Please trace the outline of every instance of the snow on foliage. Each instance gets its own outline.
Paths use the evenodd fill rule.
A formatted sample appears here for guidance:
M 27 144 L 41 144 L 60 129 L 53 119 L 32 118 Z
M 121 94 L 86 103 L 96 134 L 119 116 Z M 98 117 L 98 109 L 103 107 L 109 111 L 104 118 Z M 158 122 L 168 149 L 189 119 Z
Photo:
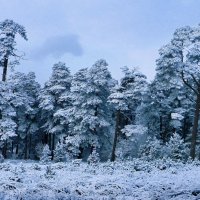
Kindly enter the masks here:
M 133 141 L 135 139 L 136 141 L 138 137 L 137 135 L 141 134 L 141 135 L 146 133 L 147 132 L 147 128 L 142 126 L 143 125 L 127 125 L 121 130 L 123 134 L 124 134 L 128 137 L 131 137 Z
M 168 143 L 164 144 L 159 141 L 158 139 L 154 138 L 153 141 L 150 137 L 147 141 L 146 144 L 145 144 L 140 147 L 140 151 L 139 153 L 141 158 L 145 159 L 150 160 L 162 159 L 169 158 L 176 161 L 178 160 L 187 161 L 189 157 L 189 150 L 188 146 L 183 140 L 180 136 L 179 134 L 175 133 L 170 139 Z
M 94 147 L 91 154 L 90 155 L 87 160 L 88 163 L 92 165 L 98 164 L 100 162 L 99 153 L 97 152 L 95 147 Z
M 50 162 L 51 158 L 51 152 L 48 145 L 46 144 L 43 149 L 40 159 L 40 160 L 42 163 L 46 163 Z
M 55 162 L 59 162 L 68 161 L 69 160 L 69 156 L 67 154 L 66 145 L 62 142 L 58 142 L 54 151 L 54 160 Z
M 72 79 L 71 90 L 71 99 L 72 105 L 66 113 L 66 115 L 69 121 L 69 132 L 71 137 L 75 137 L 79 144 L 79 146 L 83 150 L 79 153 L 81 153 L 83 157 L 87 157 L 86 154 L 92 146 L 99 146 L 108 145 L 110 134 L 111 111 L 109 105 L 108 107 L 107 99 L 110 93 L 110 88 L 114 85 L 110 84 L 114 81 L 113 80 L 110 73 L 107 68 L 108 65 L 105 60 L 100 59 L 91 68 L 87 69 L 82 69 L 75 73 Z M 104 156 L 108 157 L 108 152 Z
M 33 162 L 29 162 L 20 163 L 20 161 L 9 160 L 4 163 L 0 164 L 1 173 L 0 174 L 0 199 L 10 199 L 15 200 L 20 199 L 39 200 L 43 199 L 54 200 L 61 199 L 65 200 L 72 199 L 77 200 L 116 199 L 132 199 L 136 200 L 143 199 L 147 200 L 156 199 L 177 199 L 181 200 L 189 199 L 194 200 L 199 198 L 199 185 L 198 181 L 200 177 L 199 173 L 195 173 L 200 169 L 200 162 L 183 164 L 180 162 L 174 162 L 170 160 L 160 160 L 148 162 L 141 160 L 135 159 L 131 161 L 110 163 L 112 162 L 100 163 L 97 165 L 90 165 L 81 162 L 78 166 L 71 163 L 59 163 L 48 165 Z

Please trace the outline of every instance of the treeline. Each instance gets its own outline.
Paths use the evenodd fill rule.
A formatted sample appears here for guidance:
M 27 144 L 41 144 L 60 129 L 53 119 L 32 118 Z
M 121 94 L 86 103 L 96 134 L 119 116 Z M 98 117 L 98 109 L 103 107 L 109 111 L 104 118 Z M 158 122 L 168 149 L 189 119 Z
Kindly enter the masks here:
M 42 88 L 36 81 L 34 73 L 26 74 L 14 71 L 7 79 L 7 68 L 17 63 L 19 56 L 16 49 L 15 35 L 19 34 L 27 40 L 25 29 L 11 20 L 6 20 L 0 23 L 0 64 L 3 68 L 3 76 L 0 85 L 0 148 L 4 157 L 9 158 L 32 159 L 40 159 L 48 150 L 52 160 L 61 161 L 65 159 L 81 158 L 86 161 L 90 155 L 99 154 L 101 160 L 129 159 L 133 157 L 141 157 L 149 159 L 166 158 L 186 160 L 190 157 L 194 159 L 195 157 L 199 158 L 198 123 L 199 119 L 200 97 L 200 27 L 184 27 L 176 30 L 170 42 L 159 50 L 159 57 L 156 62 L 156 76 L 152 82 L 148 83 L 145 76 L 136 69 L 122 68 L 123 76 L 119 82 L 113 79 L 109 71 L 107 62 L 102 59 L 95 62 L 93 66 L 81 69 L 72 75 L 65 63 L 59 62 L 53 66 L 52 75 Z

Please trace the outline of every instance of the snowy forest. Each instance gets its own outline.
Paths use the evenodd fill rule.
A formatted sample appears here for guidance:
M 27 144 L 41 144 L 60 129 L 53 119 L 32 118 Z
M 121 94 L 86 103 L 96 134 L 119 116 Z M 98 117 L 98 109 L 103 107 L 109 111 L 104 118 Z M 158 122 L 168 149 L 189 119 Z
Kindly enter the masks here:
M 156 61 L 156 74 L 154 80 L 148 81 L 145 75 L 140 72 L 138 68 L 122 66 L 123 77 L 119 80 L 114 79 L 108 69 L 109 65 L 105 59 L 95 60 L 93 65 L 83 68 L 72 74 L 67 63 L 61 62 L 53 64 L 51 75 L 42 87 L 37 81 L 33 71 L 27 74 L 15 71 L 15 66 L 19 65 L 25 54 L 18 52 L 16 36 L 28 40 L 28 34 L 23 26 L 11 20 L 5 20 L 0 23 L 0 64 L 2 68 L 2 77 L 0 83 L 0 149 L 1 153 L 0 160 L 0 170 L 13 172 L 15 178 L 29 169 L 39 171 L 44 170 L 44 177 L 48 183 L 57 172 L 62 177 L 62 170 L 77 170 L 80 174 L 75 177 L 81 176 L 81 170 L 90 174 L 101 177 L 106 173 L 112 176 L 116 177 L 122 173 L 127 180 L 134 178 L 134 173 L 143 171 L 147 177 L 154 173 L 154 166 L 161 174 L 163 170 L 172 170 L 166 172 L 184 178 L 184 172 L 181 176 L 176 170 L 187 167 L 186 172 L 198 170 L 200 155 L 199 116 L 200 108 L 200 26 L 193 27 L 187 26 L 176 29 L 172 35 L 170 41 L 159 49 L 159 56 Z M 89 187 L 83 177 L 78 182 L 82 189 L 74 189 L 74 193 L 68 190 L 57 192 L 54 199 L 85 199 L 98 194 L 94 199 L 189 199 L 197 198 L 200 194 L 199 190 L 177 193 L 168 188 L 162 191 L 165 198 L 160 198 L 160 188 L 153 194 L 145 196 L 144 191 L 149 189 L 142 188 L 138 182 L 139 193 L 133 195 L 133 185 L 123 193 L 121 188 L 125 188 L 124 183 L 120 182 L 121 186 L 114 186 L 110 183 L 104 188 L 111 188 L 103 191 L 103 183 L 95 186 L 96 192 L 89 191 Z M 10 199 L 21 199 L 30 199 L 33 191 L 18 193 L 11 187 L 9 191 Z M 49 197 L 46 192 L 44 199 L 53 199 L 53 195 Z M 1 190 L 2 199 L 6 199 L 5 194 Z M 18 170 L 16 173 L 15 163 L 17 163 Z M 40 199 L 39 195 L 32 199 Z M 96 191 L 101 189 L 101 195 Z M 84 191 L 83 187 L 87 187 L 87 191 Z M 43 186 L 41 190 L 48 186 Z M 26 167 L 24 163 L 28 163 Z

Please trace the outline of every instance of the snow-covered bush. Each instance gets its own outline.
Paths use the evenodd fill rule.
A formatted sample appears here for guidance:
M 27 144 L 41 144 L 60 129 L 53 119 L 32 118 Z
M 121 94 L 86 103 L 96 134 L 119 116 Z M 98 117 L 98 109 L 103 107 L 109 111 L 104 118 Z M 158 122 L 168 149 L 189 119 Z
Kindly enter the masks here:
M 140 157 L 150 161 L 152 160 L 159 159 L 168 158 L 175 161 L 185 161 L 188 159 L 189 155 L 189 147 L 188 149 L 186 142 L 185 144 L 182 138 L 181 138 L 179 134 L 175 133 L 170 139 L 168 143 L 162 145 L 158 139 L 148 139 L 145 145 L 143 145 L 140 147 L 139 156 Z
M 46 144 L 43 149 L 42 154 L 40 158 L 40 161 L 43 163 L 48 163 L 51 159 L 51 152 L 48 145 Z
M 157 159 L 162 159 L 164 157 L 165 153 L 164 154 L 165 150 L 165 145 L 162 145 L 158 139 L 154 138 L 149 138 L 144 145 L 141 145 L 139 152 L 139 157 L 143 158 L 144 159 L 149 161 Z
M 80 166 L 80 165 L 82 161 L 82 159 L 74 159 L 72 162 L 73 166 Z
M 94 147 L 91 154 L 89 156 L 87 160 L 88 164 L 92 164 L 92 165 L 96 164 L 100 161 L 99 154 L 96 150 L 96 148 Z
M 168 143 L 166 144 L 167 152 L 168 157 L 172 159 L 173 160 L 180 160 L 184 161 L 188 159 L 189 155 L 189 149 L 187 145 L 183 140 L 179 134 L 175 133 L 170 139 Z
M 20 167 L 21 173 L 24 173 L 26 171 L 23 163 L 21 161 Z
M 11 170 L 11 165 L 10 164 L 6 162 L 5 164 L 5 162 L 0 165 L 0 170 L 9 171 Z
M 137 156 L 137 153 L 140 145 L 144 140 L 144 139 L 146 136 L 147 128 L 141 125 L 126 125 L 121 131 L 123 135 L 124 133 L 125 138 L 120 140 L 118 143 L 116 153 L 116 158 L 119 160 L 129 160 Z
M 38 164 L 34 164 L 33 167 L 34 170 L 36 170 L 40 171 L 41 169 L 41 168 Z
M 70 159 L 76 158 L 80 152 L 79 147 L 79 138 L 76 136 L 68 136 L 67 138 L 66 136 L 64 143 L 65 143 L 66 153 L 67 158 Z
M 55 175 L 56 174 L 52 169 L 51 165 L 48 165 L 46 168 L 46 170 L 44 176 L 47 178 L 52 178 L 54 174 Z
M 66 161 L 67 158 L 66 149 L 65 145 L 62 143 L 58 142 L 54 151 L 54 161 L 57 162 L 62 162 Z

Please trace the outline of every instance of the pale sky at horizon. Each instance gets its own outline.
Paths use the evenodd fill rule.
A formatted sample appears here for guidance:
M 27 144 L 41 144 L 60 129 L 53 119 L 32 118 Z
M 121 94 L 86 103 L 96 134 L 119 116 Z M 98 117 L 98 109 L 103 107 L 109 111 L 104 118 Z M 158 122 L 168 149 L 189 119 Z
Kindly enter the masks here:
M 30 0 L 14 0 L 10 1 L 6 0 L 0 0 L 1 11 L 0 14 L 0 21 L 7 19 L 12 19 L 26 28 L 28 37 L 28 42 L 18 39 L 18 49 L 26 53 L 26 58 L 16 69 L 24 72 L 35 71 L 37 79 L 40 83 L 47 81 L 50 75 L 53 64 L 59 61 L 65 62 L 74 74 L 79 69 L 83 67 L 89 67 L 97 60 L 101 58 L 106 59 L 109 64 L 109 68 L 114 78 L 118 79 L 122 76 L 120 67 L 124 66 L 133 67 L 137 67 L 147 76 L 149 80 L 153 79 L 155 72 L 155 61 L 158 57 L 158 49 L 169 42 L 175 29 L 186 25 L 195 26 L 200 23 L 200 0 L 103 0 Z

